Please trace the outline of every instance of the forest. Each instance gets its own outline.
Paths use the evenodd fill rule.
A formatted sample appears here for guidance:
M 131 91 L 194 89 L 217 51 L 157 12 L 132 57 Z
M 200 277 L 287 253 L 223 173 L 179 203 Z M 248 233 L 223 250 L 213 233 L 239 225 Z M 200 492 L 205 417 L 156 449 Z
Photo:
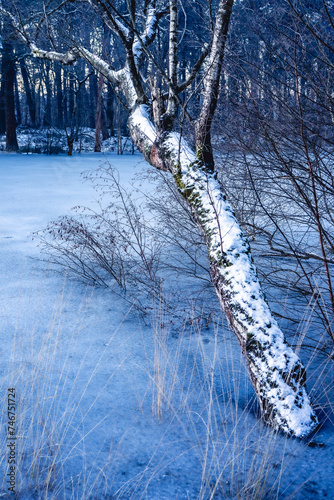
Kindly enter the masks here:
M 1 461 L 3 495 L 18 494 L 20 498 L 195 498 L 326 498 L 334 495 L 332 430 L 333 422 L 334 298 L 334 3 L 330 0 L 109 0 L 1 0 L 0 9 L 0 172 L 3 194 L 1 223 L 2 261 L 1 321 L 5 339 L 2 390 L 14 387 L 18 398 L 14 418 L 19 436 L 14 469 L 5 455 Z M 4 423 L 4 447 L 13 427 Z M 13 469 L 13 484 L 5 481 Z

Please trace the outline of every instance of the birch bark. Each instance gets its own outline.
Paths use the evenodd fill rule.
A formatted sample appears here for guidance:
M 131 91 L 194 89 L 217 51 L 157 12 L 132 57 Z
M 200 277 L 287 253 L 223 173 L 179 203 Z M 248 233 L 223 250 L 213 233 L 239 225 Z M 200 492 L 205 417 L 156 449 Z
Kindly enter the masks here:
M 219 85 L 224 53 L 225 44 L 234 0 L 220 1 L 217 13 L 212 45 L 210 51 L 204 83 L 203 101 L 198 119 L 195 128 L 196 146 L 198 158 L 205 164 L 208 171 L 214 172 L 214 162 L 211 141 L 211 127 L 217 104 L 219 93 Z
M 177 87 L 177 35 L 178 21 L 177 0 L 169 0 L 170 11 L 169 34 L 169 53 L 168 64 L 169 80 L 170 82 L 167 109 L 163 121 L 163 126 L 167 131 L 172 129 L 177 110 L 177 105 L 175 91 Z

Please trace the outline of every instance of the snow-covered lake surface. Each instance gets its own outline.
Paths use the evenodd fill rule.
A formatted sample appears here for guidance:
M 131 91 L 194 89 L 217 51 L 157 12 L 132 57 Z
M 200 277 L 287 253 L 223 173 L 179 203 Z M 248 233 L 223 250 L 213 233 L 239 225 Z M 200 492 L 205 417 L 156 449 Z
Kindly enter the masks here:
M 129 499 L 290 498 L 303 499 L 334 498 L 334 465 L 333 426 L 325 416 L 334 405 L 332 398 L 332 360 L 324 367 L 317 363 L 309 367 L 310 380 L 318 380 L 313 396 L 324 425 L 313 440 L 326 445 L 311 447 L 302 442 L 274 434 L 259 422 L 252 388 L 244 369 L 237 344 L 224 323 L 219 327 L 189 319 L 190 304 L 185 304 L 184 320 L 166 315 L 156 302 L 146 303 L 153 308 L 144 319 L 130 303 L 108 289 L 88 287 L 65 273 L 55 274 L 48 263 L 40 260 L 39 239 L 30 235 L 46 227 L 50 221 L 67 214 L 75 205 L 96 206 L 96 194 L 90 183 L 83 182 L 80 173 L 98 168 L 105 157 L 119 170 L 121 183 L 130 190 L 133 176 L 150 168 L 139 155 L 108 155 L 88 154 L 73 156 L 0 155 L 0 275 L 1 359 L 0 364 L 2 401 L 1 444 L 4 451 L 0 464 L 3 497 L 8 493 L 7 406 L 7 388 L 16 388 L 16 486 L 20 498 L 85 499 L 124 498 Z M 154 194 L 156 187 L 153 181 L 140 189 Z M 138 203 L 143 195 L 137 192 Z

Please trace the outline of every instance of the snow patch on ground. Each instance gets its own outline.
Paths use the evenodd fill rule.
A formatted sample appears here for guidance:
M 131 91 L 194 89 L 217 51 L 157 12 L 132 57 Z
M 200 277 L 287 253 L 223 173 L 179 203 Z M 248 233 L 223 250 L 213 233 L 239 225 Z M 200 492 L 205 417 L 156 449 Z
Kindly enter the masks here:
M 47 128 L 34 129 L 22 127 L 17 127 L 17 138 L 20 152 L 28 154 L 35 153 L 53 155 L 63 153 L 67 153 L 68 149 L 66 134 L 64 130 L 58 129 L 53 127 Z M 75 140 L 73 149 L 74 153 L 85 152 L 94 152 L 95 138 L 95 130 L 87 127 L 83 127 L 78 130 L 77 140 Z M 102 152 L 116 152 L 118 148 L 118 138 L 115 136 L 104 140 L 101 139 L 101 148 Z M 123 153 L 130 153 L 134 150 L 132 140 L 128 137 L 122 137 L 120 147 Z M 6 145 L 6 139 L 5 135 L 0 135 L 0 151 L 5 151 Z

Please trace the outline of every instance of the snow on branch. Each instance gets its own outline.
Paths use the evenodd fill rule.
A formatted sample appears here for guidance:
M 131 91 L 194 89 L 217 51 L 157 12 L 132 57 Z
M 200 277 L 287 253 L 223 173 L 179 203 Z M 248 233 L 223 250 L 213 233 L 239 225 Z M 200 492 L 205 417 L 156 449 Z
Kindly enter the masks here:
M 163 15 L 167 11 L 163 10 L 157 11 L 155 4 L 155 0 L 151 0 L 148 5 L 146 12 L 146 20 L 144 29 L 142 35 L 136 34 L 133 45 L 132 49 L 135 60 L 137 67 L 139 66 L 143 52 L 143 49 L 149 46 L 153 41 L 155 37 L 157 28 L 159 21 Z
M 94 54 L 87 49 L 81 46 L 77 46 L 75 50 L 81 56 L 89 62 L 93 68 L 103 75 L 106 79 L 115 84 L 118 84 L 120 80 L 120 71 L 116 71 L 111 69 L 110 65 L 101 58 L 95 54 Z
M 27 42 L 30 49 L 32 56 L 38 58 L 46 59 L 52 61 L 57 61 L 65 65 L 70 65 L 74 63 L 77 59 L 77 55 L 73 49 L 70 50 L 65 53 L 62 53 L 54 51 L 48 51 L 40 49 L 32 42 Z

